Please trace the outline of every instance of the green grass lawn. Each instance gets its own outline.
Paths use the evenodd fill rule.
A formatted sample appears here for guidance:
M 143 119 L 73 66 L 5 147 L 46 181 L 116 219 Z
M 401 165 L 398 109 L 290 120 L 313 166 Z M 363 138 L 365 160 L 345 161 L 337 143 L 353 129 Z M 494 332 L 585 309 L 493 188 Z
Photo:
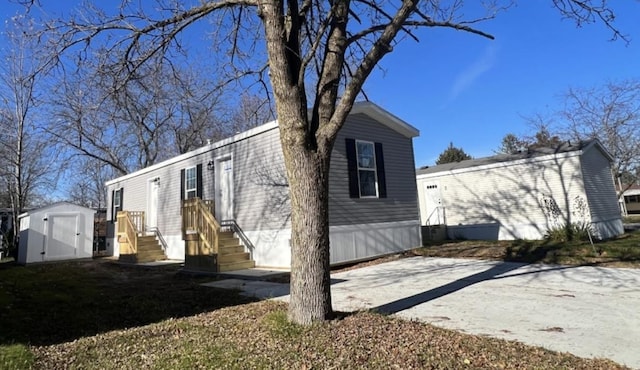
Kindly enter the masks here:
M 602 369 L 619 368 L 609 360 L 589 360 L 508 341 L 464 334 L 413 321 L 406 321 L 369 312 L 339 315 L 338 319 L 309 327 L 299 327 L 286 321 L 286 304 L 268 301 L 255 302 L 232 291 L 204 287 L 199 284 L 212 278 L 183 276 L 174 268 L 147 268 L 119 265 L 109 262 L 86 261 L 21 267 L 11 263 L 0 264 L 0 369 L 50 369 L 73 368 L 103 369 L 252 368 L 319 368 L 545 368 L 571 368 Z

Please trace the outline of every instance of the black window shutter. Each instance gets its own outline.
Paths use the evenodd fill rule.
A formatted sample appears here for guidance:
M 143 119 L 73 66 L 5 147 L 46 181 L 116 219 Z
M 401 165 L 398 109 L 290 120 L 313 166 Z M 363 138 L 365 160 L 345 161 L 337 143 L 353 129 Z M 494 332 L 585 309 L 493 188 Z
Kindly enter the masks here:
M 346 146 L 346 151 L 348 170 L 349 194 L 351 198 L 359 198 L 359 186 L 357 164 L 357 158 L 355 140 L 350 138 L 345 138 Z
M 196 196 L 201 199 L 203 198 L 203 194 L 202 173 L 202 164 L 198 164 L 196 167 L 196 175 L 197 179 L 196 190 Z
M 119 206 L 119 210 L 122 211 L 123 209 L 123 188 L 120 188 L 119 192 L 120 192 Z
M 116 191 L 114 190 L 112 190 L 111 199 L 112 202 L 111 213 L 112 218 L 111 219 L 112 222 L 116 222 L 117 214 L 116 216 L 115 209 L 116 209 L 115 198 Z
M 376 167 L 378 186 L 378 194 L 379 198 L 387 198 L 386 180 L 384 164 L 383 152 L 382 147 L 382 143 L 375 142 Z
M 182 202 L 185 198 L 185 169 L 182 169 L 180 173 L 180 195 L 181 205 L 182 203 Z

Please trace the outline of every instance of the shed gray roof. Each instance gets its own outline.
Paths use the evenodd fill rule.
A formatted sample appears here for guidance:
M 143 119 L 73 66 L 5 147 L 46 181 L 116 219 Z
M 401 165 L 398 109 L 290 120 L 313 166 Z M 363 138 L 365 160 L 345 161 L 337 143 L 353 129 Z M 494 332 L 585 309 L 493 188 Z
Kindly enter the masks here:
M 425 166 L 416 170 L 417 175 L 436 173 L 446 171 L 456 170 L 493 164 L 502 163 L 548 155 L 579 151 L 591 146 L 597 144 L 609 159 L 611 157 L 602 146 L 597 139 L 574 142 L 564 142 L 555 147 L 530 146 L 527 151 L 522 151 L 512 154 L 500 154 L 493 156 L 455 162 L 432 166 Z

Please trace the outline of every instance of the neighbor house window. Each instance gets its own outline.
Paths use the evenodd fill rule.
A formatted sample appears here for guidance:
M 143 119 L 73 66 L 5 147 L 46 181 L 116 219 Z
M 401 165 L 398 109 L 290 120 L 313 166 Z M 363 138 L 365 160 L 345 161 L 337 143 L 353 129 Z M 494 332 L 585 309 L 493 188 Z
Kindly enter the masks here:
M 633 195 L 631 196 L 625 196 L 625 199 L 626 203 L 636 203 L 640 202 L 640 195 Z
M 387 198 L 383 156 L 381 143 L 377 143 L 346 138 L 346 142 L 349 185 L 350 198 Z
M 185 191 L 185 199 L 193 198 L 197 196 L 197 174 L 196 167 L 193 167 L 185 169 L 184 185 Z

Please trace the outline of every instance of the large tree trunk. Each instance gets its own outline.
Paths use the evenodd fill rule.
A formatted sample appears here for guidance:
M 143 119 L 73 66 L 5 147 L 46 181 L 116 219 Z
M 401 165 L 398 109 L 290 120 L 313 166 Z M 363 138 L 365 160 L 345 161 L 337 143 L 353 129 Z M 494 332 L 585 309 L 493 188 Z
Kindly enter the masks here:
M 292 213 L 291 220 L 292 229 L 291 234 L 291 270 L 289 318 L 292 322 L 305 325 L 328 319 L 332 316 L 330 288 L 328 197 L 328 183 L 330 148 L 326 148 L 322 151 L 311 150 L 304 145 L 283 146 L 289 181 Z

